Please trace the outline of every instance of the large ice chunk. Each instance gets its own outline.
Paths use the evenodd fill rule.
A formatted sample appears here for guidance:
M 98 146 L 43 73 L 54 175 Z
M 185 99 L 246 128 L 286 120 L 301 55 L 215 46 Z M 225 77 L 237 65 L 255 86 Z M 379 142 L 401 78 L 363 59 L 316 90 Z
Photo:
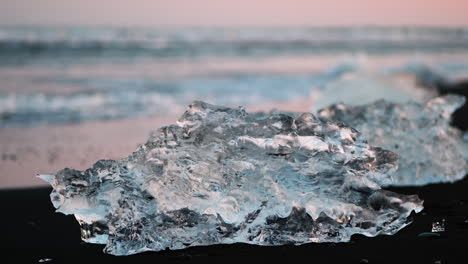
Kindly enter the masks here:
M 167 248 L 179 249 L 191 246 L 241 242 L 262 245 L 299 244 L 311 242 L 347 242 L 353 234 L 375 235 L 395 233 L 409 223 L 408 216 L 412 211 L 420 212 L 423 203 L 415 196 L 400 195 L 380 189 L 381 184 L 388 184 L 397 166 L 397 155 L 392 152 L 368 145 L 359 133 L 352 128 L 331 122 L 323 122 L 310 113 L 295 115 L 248 114 L 242 108 L 234 109 L 210 105 L 202 102 L 193 102 L 176 124 L 160 128 L 152 134 L 147 143 L 123 160 L 101 160 L 84 172 L 65 168 L 56 174 L 39 176 L 53 185 L 52 200 L 59 213 L 74 214 L 81 225 L 83 241 L 106 244 L 105 252 L 117 255 L 126 255 L 146 251 L 159 251 Z
M 452 182 L 463 178 L 467 172 L 466 158 L 464 153 L 468 149 L 468 145 L 464 142 L 460 131 L 450 126 L 450 118 L 452 113 L 464 103 L 464 96 L 448 95 L 447 96 L 434 98 L 423 104 L 414 102 L 406 103 L 392 103 L 385 100 L 380 100 L 370 104 L 355 106 L 351 106 L 343 104 L 336 104 L 319 111 L 318 116 L 327 119 L 340 121 L 355 128 L 369 140 L 369 144 L 391 150 L 399 155 L 399 167 L 392 185 L 419 185 L 442 182 Z

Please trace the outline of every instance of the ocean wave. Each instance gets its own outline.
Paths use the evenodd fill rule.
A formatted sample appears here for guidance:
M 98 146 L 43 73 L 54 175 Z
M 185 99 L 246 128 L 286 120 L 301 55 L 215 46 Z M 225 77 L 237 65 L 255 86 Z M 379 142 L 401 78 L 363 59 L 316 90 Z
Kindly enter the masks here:
M 455 62 L 445 67 L 434 67 L 429 63 L 408 63 L 388 70 L 382 75 L 374 75 L 385 65 L 374 65 L 375 71 L 371 75 L 365 74 L 355 60 L 373 52 L 379 56 L 411 58 L 406 52 L 434 52 L 429 57 L 443 50 L 453 51 L 465 50 L 461 53 L 449 53 L 453 55 L 468 54 L 468 29 L 391 28 L 277 29 L 200 29 L 184 30 L 89 28 L 73 29 L 0 27 L 0 73 L 3 89 L 0 93 L 0 127 L 127 118 L 146 115 L 179 114 L 182 108 L 193 100 L 202 100 L 221 105 L 251 105 L 292 100 L 318 93 L 321 97 L 319 106 L 335 102 L 342 96 L 353 93 L 356 101 L 362 101 L 363 97 L 385 96 L 398 93 L 392 88 L 399 85 L 390 82 L 385 74 L 403 72 L 416 76 L 424 85 L 448 78 L 455 72 L 468 73 L 468 64 L 465 59 L 458 68 Z M 342 76 L 354 74 L 354 83 L 360 93 L 350 92 L 350 82 L 341 80 Z M 417 90 L 411 84 L 400 97 L 411 98 Z M 146 60 L 138 58 L 133 60 L 134 55 L 148 58 L 148 64 L 141 66 Z M 276 64 L 261 71 L 258 67 L 271 63 Z M 90 63 L 80 64 L 82 58 L 89 59 Z M 18 67 L 18 62 L 32 65 Z M 117 64 L 111 57 L 122 59 Z M 256 56 L 265 56 L 265 60 L 258 60 Z M 193 59 L 194 55 L 208 58 Z M 314 54 L 329 52 L 323 56 Z M 332 62 L 337 64 L 327 69 Z M 351 58 L 350 62 L 339 62 Z M 159 58 L 175 56 L 178 58 Z
M 8 92 L 0 93 L 0 127 L 23 125 L 31 125 L 55 123 L 72 123 L 93 120 L 100 120 L 130 118 L 138 116 L 173 114 L 180 114 L 190 101 L 203 99 L 215 103 L 233 106 L 244 105 L 255 105 L 275 101 L 293 100 L 299 97 L 308 96 L 312 87 L 319 87 L 354 69 L 351 63 L 340 63 L 321 74 L 301 73 L 292 74 L 288 73 L 253 74 L 249 73 L 230 75 L 211 75 L 168 81 L 125 79 L 106 79 L 89 76 L 84 76 L 80 79 L 61 77 L 57 80 L 47 79 L 47 83 L 60 85 L 66 88 L 71 85 L 78 85 L 83 89 L 70 93 L 51 92 L 45 93 L 31 91 L 22 93 Z
M 180 114 L 185 106 L 193 100 L 205 100 L 213 103 L 232 106 L 243 105 L 256 105 L 264 103 L 294 100 L 298 98 L 310 98 L 314 101 L 312 112 L 330 104 L 341 102 L 361 104 L 383 98 L 399 102 L 405 102 L 409 100 L 423 101 L 434 96 L 435 92 L 422 87 L 418 84 L 432 81 L 436 76 L 447 77 L 442 71 L 426 70 L 426 74 L 415 75 L 430 66 L 417 66 L 410 63 L 388 71 L 370 70 L 356 62 L 343 62 L 337 64 L 320 74 L 303 73 L 297 74 L 255 74 L 249 73 L 230 75 L 213 75 L 168 81 L 129 79 L 109 79 L 84 76 L 80 79 L 60 77 L 58 80 L 48 79 L 47 83 L 58 84 L 64 87 L 71 85 L 80 85 L 81 89 L 70 94 L 32 92 L 21 93 L 9 92 L 0 93 L 0 127 L 57 123 L 72 123 L 93 120 L 119 119 L 153 115 Z M 391 76 L 400 72 L 410 73 L 417 79 L 418 83 L 399 80 Z
M 90 28 L 86 29 L 22 28 L 2 28 L 0 32 L 0 57 L 12 57 L 20 55 L 101 56 L 149 56 L 156 57 L 179 56 L 203 56 L 207 55 L 224 56 L 262 56 L 274 54 L 308 54 L 344 52 L 389 53 L 414 51 L 423 52 L 463 51 L 468 50 L 468 29 L 392 28 L 347 28 L 285 29 L 199 29 L 170 31 L 158 29 L 97 29 Z
M 148 94 L 141 96 L 131 92 L 123 94 L 101 94 L 97 93 L 93 94 L 59 95 L 33 94 L 12 94 L 0 95 L 0 127 L 23 125 L 34 125 L 58 123 L 74 123 L 93 120 L 102 120 L 121 119 L 125 118 L 151 114 L 162 115 L 182 110 L 173 98 L 159 94 Z

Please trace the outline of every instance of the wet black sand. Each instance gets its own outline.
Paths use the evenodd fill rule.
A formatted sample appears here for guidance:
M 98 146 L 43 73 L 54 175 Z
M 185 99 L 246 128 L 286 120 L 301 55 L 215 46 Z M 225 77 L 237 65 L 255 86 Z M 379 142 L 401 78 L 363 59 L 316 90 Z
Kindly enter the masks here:
M 453 184 L 440 184 L 418 187 L 391 188 L 392 191 L 408 194 L 418 194 L 424 201 L 425 210 L 416 215 L 411 215 L 414 222 L 395 235 L 370 238 L 362 236 L 353 236 L 351 243 L 327 244 L 308 244 L 300 246 L 289 245 L 274 247 L 265 247 L 242 244 L 195 247 L 183 250 L 154 253 L 146 253 L 125 257 L 115 257 L 102 253 L 103 245 L 92 245 L 81 242 L 79 227 L 73 217 L 55 213 L 49 198 L 50 188 L 7 190 L 0 191 L 1 211 L 0 223 L 1 231 L 1 244 L 0 263 L 37 263 L 49 259 L 46 263 L 141 263 L 208 262 L 224 263 L 228 261 L 266 263 L 274 261 L 293 263 L 468 263 L 468 178 Z M 422 237 L 418 234 L 431 231 L 432 222 L 443 218 L 446 222 L 446 231 L 435 237 Z

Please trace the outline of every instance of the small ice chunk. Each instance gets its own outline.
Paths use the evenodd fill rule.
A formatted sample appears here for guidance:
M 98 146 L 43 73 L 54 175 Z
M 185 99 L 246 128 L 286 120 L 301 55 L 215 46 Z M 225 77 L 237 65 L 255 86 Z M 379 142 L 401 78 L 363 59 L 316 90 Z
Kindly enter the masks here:
M 434 221 L 432 224 L 432 227 L 431 232 L 439 233 L 441 232 L 445 232 L 445 220 L 444 218 L 438 221 Z

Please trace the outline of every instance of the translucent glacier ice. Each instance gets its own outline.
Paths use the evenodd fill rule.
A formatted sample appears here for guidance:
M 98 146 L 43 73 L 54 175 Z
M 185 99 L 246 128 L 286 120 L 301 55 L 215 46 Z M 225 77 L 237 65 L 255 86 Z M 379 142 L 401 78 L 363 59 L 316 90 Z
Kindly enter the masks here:
M 464 103 L 464 97 L 453 95 L 434 98 L 423 104 L 414 102 L 410 103 L 391 103 L 382 99 L 371 104 L 356 106 L 351 106 L 343 104 L 336 104 L 319 111 L 318 116 L 321 118 L 340 121 L 358 130 L 368 139 L 369 144 L 391 150 L 399 155 L 399 169 L 394 175 L 393 185 L 419 185 L 442 182 L 452 182 L 463 178 L 466 174 L 468 168 L 465 155 L 468 145 L 463 139 L 460 131 L 450 126 L 450 115 Z
M 278 114 L 274 115 L 249 114 L 242 108 L 234 109 L 210 105 L 202 102 L 193 102 L 175 125 L 163 127 L 152 133 L 148 141 L 135 152 L 122 160 L 101 160 L 84 172 L 66 168 L 52 175 L 39 175 L 53 186 L 51 199 L 58 212 L 74 214 L 81 226 L 83 240 L 92 243 L 107 244 L 104 251 L 116 255 L 126 255 L 146 251 L 159 251 L 167 248 L 179 249 L 191 246 L 241 242 L 262 245 L 299 244 L 313 242 L 347 242 L 353 234 L 375 235 L 395 233 L 409 223 L 408 216 L 412 211 L 420 212 L 423 202 L 416 196 L 399 195 L 379 188 L 383 184 L 388 184 L 397 166 L 397 155 L 392 152 L 368 145 L 360 134 L 352 128 L 331 122 L 323 122 L 310 113 L 295 115 Z

